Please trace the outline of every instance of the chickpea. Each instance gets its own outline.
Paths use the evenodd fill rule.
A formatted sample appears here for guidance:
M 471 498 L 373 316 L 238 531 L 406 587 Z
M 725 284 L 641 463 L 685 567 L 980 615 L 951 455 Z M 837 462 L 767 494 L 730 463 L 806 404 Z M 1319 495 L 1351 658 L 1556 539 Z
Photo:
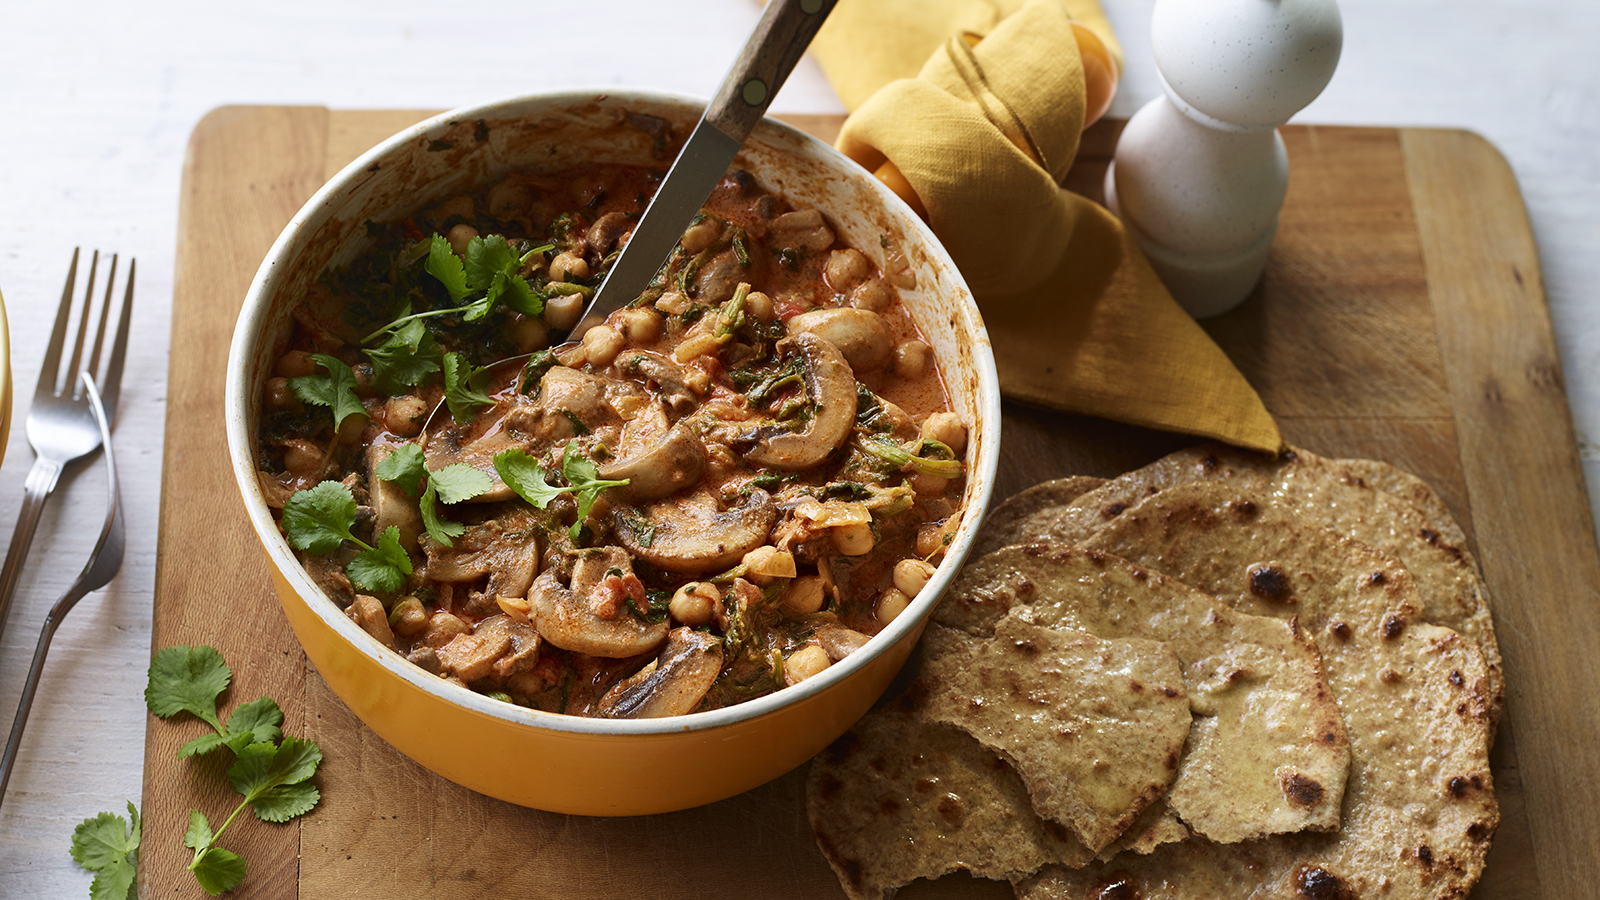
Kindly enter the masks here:
M 584 298 L 576 294 L 551 296 L 546 302 L 543 317 L 549 328 L 561 331 L 571 330 L 576 324 L 582 313 L 584 302 Z
M 490 189 L 487 199 L 490 214 L 506 219 L 511 215 L 526 209 L 533 198 L 528 186 L 515 176 L 509 176 Z
M 784 664 L 784 675 L 786 686 L 792 686 L 819 674 L 831 665 L 831 661 L 825 651 L 818 644 L 808 644 L 787 657 Z
M 831 528 L 831 536 L 834 546 L 843 554 L 849 556 L 859 556 L 870 552 L 876 543 L 870 524 L 865 523 L 852 523 Z
M 915 380 L 924 377 L 932 366 L 932 349 L 921 340 L 909 340 L 900 343 L 895 347 L 893 357 L 893 370 L 896 376 L 906 380 Z
M 830 255 L 824 267 L 824 275 L 828 284 L 838 293 L 848 293 L 854 286 L 870 277 L 873 273 L 873 264 L 864 254 L 852 247 L 833 251 Z
M 455 254 L 459 256 L 464 256 L 472 239 L 479 237 L 479 231 L 474 227 L 464 223 L 458 223 L 450 228 L 445 236 Z
M 466 622 L 451 613 L 439 610 L 429 617 L 424 636 L 424 644 L 435 649 L 445 646 L 458 636 L 471 632 L 471 627 Z
M 273 377 L 268 379 L 265 385 L 264 397 L 267 408 L 276 411 L 292 410 L 300 408 L 302 404 L 289 385 L 287 377 Z
M 572 282 L 588 278 L 590 274 L 590 268 L 586 260 L 581 256 L 569 251 L 565 251 L 554 258 L 550 263 L 549 272 L 551 281 Z
M 429 411 L 427 404 L 421 397 L 410 395 L 402 395 L 389 398 L 385 403 L 383 415 L 385 428 L 392 433 L 401 437 L 412 437 L 419 434 Z
M 819 612 L 826 603 L 826 595 L 822 577 L 818 575 L 805 575 L 792 579 L 781 601 L 782 605 L 789 613 L 799 616 Z
M 719 590 L 710 582 L 690 582 L 678 588 L 669 602 L 669 612 L 672 618 L 685 625 L 692 627 L 700 627 L 712 621 L 721 605 L 721 595 Z
M 318 365 L 307 351 L 299 350 L 290 350 L 278 358 L 274 366 L 274 374 L 283 378 L 301 377 L 316 374 L 319 369 Z
M 883 593 L 878 602 L 876 609 L 875 616 L 881 625 L 887 626 L 905 610 L 910 604 L 910 599 L 905 593 L 894 587 L 890 587 Z
M 600 325 L 591 328 L 583 334 L 582 341 L 587 361 L 596 366 L 602 368 L 609 366 L 626 346 L 627 342 L 621 333 L 608 325 Z
M 856 308 L 882 313 L 892 305 L 896 298 L 894 290 L 880 279 L 871 278 L 858 285 L 850 294 L 850 305 Z
M 928 523 L 919 527 L 916 539 L 916 553 L 923 558 L 930 558 L 937 553 L 941 553 L 947 548 L 959 526 L 959 517 L 954 516 L 942 523 Z
M 438 214 L 441 221 L 457 215 L 462 218 L 473 218 L 475 210 L 471 197 L 464 195 L 460 195 L 447 201 L 438 208 Z
M 620 310 L 614 317 L 617 321 L 615 325 L 631 345 L 647 345 L 655 343 L 662 336 L 664 325 L 662 317 L 652 309 L 640 307 Z
M 284 449 L 284 466 L 289 473 L 298 476 L 313 475 L 321 471 L 326 461 L 325 451 L 319 446 L 309 441 L 301 439 L 293 439 L 286 442 Z
M 680 242 L 686 252 L 690 254 L 697 254 L 714 244 L 723 235 L 724 221 L 713 216 L 707 216 L 699 222 L 692 225 L 684 232 Z
M 909 479 L 910 486 L 917 495 L 925 497 L 943 494 L 948 489 L 949 479 L 934 475 L 923 473 L 917 473 Z
M 758 586 L 766 586 L 781 578 L 795 578 L 796 570 L 793 554 L 770 545 L 764 545 L 747 552 L 741 562 L 746 568 L 747 573 L 744 577 Z
M 336 442 L 349 445 L 358 442 L 363 432 L 370 423 L 370 419 L 365 413 L 349 415 L 340 423 L 337 432 Z
M 393 631 L 405 637 L 413 637 L 426 629 L 429 619 L 425 608 L 417 597 L 408 595 L 397 601 L 387 617 Z
M 747 295 L 745 303 L 745 309 L 747 313 L 762 322 L 771 322 L 776 314 L 775 306 L 771 297 L 764 292 L 754 291 Z
M 967 429 L 957 414 L 948 412 L 938 412 L 930 415 L 921 425 L 921 436 L 926 439 L 936 440 L 946 445 L 958 455 L 962 453 L 966 445 Z
M 909 597 L 915 598 L 926 585 L 935 571 L 935 567 L 929 563 L 917 558 L 908 558 L 898 561 L 893 570 L 893 582 L 895 587 Z
M 508 336 L 514 345 L 522 352 L 530 352 L 547 348 L 549 328 L 542 318 L 529 316 L 518 313 L 511 313 L 506 326 Z

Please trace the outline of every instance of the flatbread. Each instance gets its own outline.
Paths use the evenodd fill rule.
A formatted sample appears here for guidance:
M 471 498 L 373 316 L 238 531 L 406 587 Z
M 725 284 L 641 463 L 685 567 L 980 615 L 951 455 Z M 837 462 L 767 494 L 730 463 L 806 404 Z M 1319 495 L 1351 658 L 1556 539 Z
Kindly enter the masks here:
M 1465 896 L 1479 878 L 1499 816 L 1489 769 L 1490 719 L 1487 669 L 1476 646 L 1451 630 L 1422 622 L 1404 612 L 1412 602 L 1393 568 L 1359 569 L 1339 577 L 1329 568 L 1338 551 L 1355 552 L 1355 542 L 1222 484 L 1188 484 L 1164 491 L 1123 513 L 1094 536 L 1095 547 L 1123 551 L 1203 590 L 1251 605 L 1265 600 L 1250 590 L 1249 561 L 1258 555 L 1280 567 L 1303 623 L 1317 635 L 1329 684 L 1344 717 L 1353 752 L 1340 833 L 1285 835 L 1233 846 L 1191 841 L 1141 857 L 1119 856 L 1114 870 L 1098 863 L 1078 872 L 1053 867 L 1018 885 L 1018 896 L 1030 900 L 1087 896 L 1087 891 L 1120 879 L 1141 898 L 1243 898 L 1261 896 L 1428 898 Z
M 1084 494 L 1106 484 L 1105 479 L 1088 476 L 1070 476 L 1040 483 L 1011 496 L 988 513 L 974 543 L 970 556 L 975 558 L 1009 545 L 1036 542 L 1049 528 L 1049 517 Z
M 922 668 L 912 687 L 923 718 L 961 728 L 1011 763 L 1026 785 L 1035 810 L 1043 817 L 1066 825 L 1090 850 L 1098 852 L 1118 837 L 1148 805 L 1163 794 L 1173 779 L 1190 726 L 1189 704 L 1178 659 L 1163 643 L 1138 639 L 1104 640 L 1089 634 L 1046 628 L 1011 616 L 997 624 L 993 639 L 984 640 L 933 624 L 925 631 Z
M 1081 867 L 1093 855 L 1062 826 L 1042 820 L 1033 812 L 1025 785 L 1010 766 L 962 730 L 918 719 L 905 704 L 892 704 L 869 714 L 813 761 L 807 781 L 807 813 L 819 846 L 851 900 L 886 900 L 907 883 L 963 870 L 990 879 L 1015 880 L 1050 863 Z
M 1100 852 L 1096 858 L 1104 862 L 1124 852 L 1147 855 L 1163 844 L 1175 843 L 1187 840 L 1192 833 L 1175 815 L 1162 799 L 1150 805 L 1115 841 Z
M 1329 460 L 1333 466 L 1360 480 L 1366 485 L 1402 499 L 1415 507 L 1438 528 L 1444 541 L 1454 546 L 1466 548 L 1468 539 L 1440 496 L 1422 479 L 1388 463 L 1376 460 L 1341 458 Z
M 1277 833 L 1338 828 L 1350 750 L 1341 715 L 1326 685 L 1316 644 L 1291 621 L 1239 613 L 1216 598 L 1111 554 L 1056 545 L 1034 544 L 1004 548 L 967 565 L 934 613 L 934 621 L 986 637 L 1006 615 L 1107 639 L 1142 638 L 1164 642 L 1179 657 L 1194 718 L 1177 777 L 1164 802 L 1190 829 L 1217 842 L 1230 843 Z
M 1463 546 L 1446 541 L 1440 525 L 1409 502 L 1374 487 L 1337 462 L 1297 449 L 1275 459 L 1214 444 L 1177 452 L 1083 495 L 1051 518 L 1051 534 L 1043 539 L 1077 542 L 1150 495 L 1182 483 L 1199 480 L 1222 480 L 1272 505 L 1291 510 L 1310 521 L 1395 556 L 1411 571 L 1426 608 L 1426 621 L 1458 631 L 1478 647 L 1487 666 L 1491 716 L 1497 718 L 1504 699 L 1503 671 L 1485 587 L 1473 559 Z

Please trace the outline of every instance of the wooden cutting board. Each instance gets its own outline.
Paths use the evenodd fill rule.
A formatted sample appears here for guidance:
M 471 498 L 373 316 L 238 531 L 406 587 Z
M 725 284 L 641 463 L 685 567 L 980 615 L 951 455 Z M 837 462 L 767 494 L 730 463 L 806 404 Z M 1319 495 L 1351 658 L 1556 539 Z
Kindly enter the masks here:
M 1288 440 L 1323 454 L 1387 459 L 1432 482 L 1470 533 L 1491 589 L 1510 689 L 1493 767 L 1504 817 L 1478 898 L 1581 897 L 1600 880 L 1600 696 L 1587 676 L 1600 640 L 1600 561 L 1534 244 L 1515 180 L 1499 153 L 1477 136 L 1457 131 L 1296 126 L 1283 130 L 1293 168 L 1281 229 L 1261 287 L 1239 309 L 1206 324 L 1277 415 Z M 334 111 L 313 107 L 228 107 L 209 114 L 193 132 L 183 176 L 153 645 L 210 643 L 223 651 L 236 675 L 228 706 L 266 694 L 284 706 L 287 732 L 315 739 L 325 752 L 319 809 L 289 825 L 268 825 L 241 815 L 222 842 L 249 860 L 249 878 L 235 896 L 342 900 L 350 896 L 665 898 L 835 898 L 841 891 L 811 840 L 803 809 L 803 769 L 743 795 L 705 808 L 644 819 L 592 819 L 520 809 L 463 790 L 408 761 L 354 719 L 305 661 L 281 613 L 229 475 L 221 415 L 225 363 L 232 327 L 247 287 L 280 228 L 323 182 L 362 151 L 426 114 L 419 111 Z M 217 761 L 178 761 L 175 752 L 203 726 L 152 720 L 147 731 L 141 897 L 201 898 L 181 842 L 191 806 L 219 822 L 236 802 Z M 999 496 L 1069 472 L 1113 475 L 1191 442 L 1185 438 L 1007 404 Z M 1087 134 L 1073 187 L 1095 196 L 1120 125 L 1108 122 Z M 1010 896 L 1007 886 L 956 876 L 907 888 L 902 897 Z M 831 140 L 838 117 L 803 117 L 794 123 Z

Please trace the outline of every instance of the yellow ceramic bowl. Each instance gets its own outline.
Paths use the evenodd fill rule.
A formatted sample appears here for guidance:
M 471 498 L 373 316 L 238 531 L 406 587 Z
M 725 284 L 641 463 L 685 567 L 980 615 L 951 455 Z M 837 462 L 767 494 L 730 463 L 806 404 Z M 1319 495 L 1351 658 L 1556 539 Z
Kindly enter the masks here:
M 403 753 L 453 782 L 509 802 L 557 812 L 596 815 L 648 814 L 686 808 L 730 797 L 793 769 L 841 734 L 878 698 L 912 650 L 927 615 L 970 548 L 993 485 L 999 450 L 999 394 L 992 353 L 977 308 L 954 265 L 924 224 L 880 183 L 826 145 L 777 122 L 763 122 L 745 147 L 744 164 L 764 183 L 796 204 L 825 210 L 849 244 L 882 256 L 880 237 L 889 234 L 904 247 L 917 285 L 901 295 L 941 363 L 954 407 L 970 426 L 964 524 L 929 586 L 907 611 L 856 653 L 797 686 L 731 708 L 656 720 L 603 720 L 539 712 L 497 701 L 423 672 L 367 635 L 311 582 L 281 535 L 256 483 L 254 449 L 262 387 L 291 327 L 290 311 L 324 269 L 347 262 L 369 245 L 365 222 L 394 220 L 439 199 L 491 184 L 512 167 L 558 168 L 581 162 L 645 162 L 651 160 L 651 136 L 623 123 L 625 112 L 640 112 L 668 119 L 682 136 L 691 130 L 703 104 L 664 95 L 609 91 L 524 97 L 444 114 L 394 136 L 347 167 L 301 209 L 272 248 L 253 283 L 234 336 L 228 372 L 226 422 L 235 476 L 251 520 L 272 562 L 282 606 L 303 648 L 328 684 L 369 727 Z

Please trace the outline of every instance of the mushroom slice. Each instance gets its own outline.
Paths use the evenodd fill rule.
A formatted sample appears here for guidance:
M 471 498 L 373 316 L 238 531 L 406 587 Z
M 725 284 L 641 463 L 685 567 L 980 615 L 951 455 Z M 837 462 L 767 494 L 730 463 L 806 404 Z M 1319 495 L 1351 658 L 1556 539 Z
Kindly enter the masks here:
M 650 624 L 629 612 L 621 601 L 630 579 L 636 584 L 628 554 L 616 546 L 579 552 L 572 573 L 570 586 L 561 585 L 556 568 L 548 569 L 534 580 L 528 595 L 536 628 L 544 640 L 562 649 L 597 657 L 620 658 L 645 654 L 660 645 L 668 631 L 667 621 Z
M 672 502 L 658 502 L 642 508 L 623 508 L 614 512 L 613 523 L 616 536 L 629 553 L 667 571 L 689 574 L 720 570 L 735 564 L 748 552 L 766 543 L 777 516 L 777 508 L 767 491 L 755 488 L 743 505 L 719 513 L 714 499 L 705 490 Z
M 808 332 L 820 336 L 838 348 L 854 372 L 871 372 L 882 368 L 890 359 L 895 344 L 884 318 L 874 311 L 849 307 L 815 309 L 795 316 L 786 324 L 790 333 Z
M 804 359 L 804 376 L 807 396 L 815 409 L 802 431 L 794 432 L 769 428 L 759 429 L 753 436 L 755 445 L 745 456 L 752 464 L 787 471 L 805 470 L 821 463 L 841 445 L 854 425 L 857 409 L 857 384 L 852 370 L 839 349 L 823 338 L 808 332 L 799 332 L 778 343 L 777 348 L 782 357 L 797 353 Z
M 661 398 L 676 415 L 681 416 L 693 411 L 699 404 L 698 396 L 689 385 L 687 374 L 681 365 L 661 354 L 643 350 L 628 350 L 619 355 L 616 361 L 617 370 L 625 373 L 643 376 L 649 382 L 654 382 L 659 390 Z
M 639 503 L 657 500 L 669 496 L 698 482 L 705 469 L 707 454 L 703 441 L 685 424 L 681 422 L 668 431 L 656 445 L 643 453 L 602 466 L 597 470 L 600 478 L 610 480 L 628 479 L 628 485 L 609 489 L 608 493 L 621 503 Z
M 600 700 L 597 715 L 610 718 L 653 718 L 688 714 L 699 704 L 720 673 L 723 661 L 722 641 L 712 635 L 681 626 L 671 632 L 659 657 L 633 676 L 617 684 Z

